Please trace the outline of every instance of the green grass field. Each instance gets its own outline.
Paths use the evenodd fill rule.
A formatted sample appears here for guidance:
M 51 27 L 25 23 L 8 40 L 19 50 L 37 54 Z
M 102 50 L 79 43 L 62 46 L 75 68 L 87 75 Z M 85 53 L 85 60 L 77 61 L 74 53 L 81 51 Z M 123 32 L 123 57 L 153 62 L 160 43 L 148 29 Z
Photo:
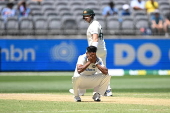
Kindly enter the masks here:
M 92 95 L 92 90 L 87 90 L 87 94 L 82 97 L 82 102 L 78 103 L 74 102 L 73 97 L 74 96 L 67 91 L 72 87 L 71 79 L 73 72 L 45 72 L 37 73 L 24 72 L 20 73 L 0 73 L 0 113 L 56 113 L 60 112 L 67 113 L 88 113 L 86 112 L 93 113 L 170 113 L 170 76 L 133 76 L 111 77 L 111 86 L 113 90 L 113 97 L 102 97 L 103 101 L 97 103 L 92 101 L 91 97 Z M 19 99 L 14 98 L 9 94 L 19 94 L 22 96 L 17 98 Z M 29 98 L 23 96 L 30 96 L 29 95 L 35 94 L 34 97 L 29 97 L 32 99 L 25 100 L 21 98 Z M 63 100 L 57 101 L 58 95 L 62 96 Z M 38 100 L 40 95 L 38 94 L 43 94 L 42 100 Z

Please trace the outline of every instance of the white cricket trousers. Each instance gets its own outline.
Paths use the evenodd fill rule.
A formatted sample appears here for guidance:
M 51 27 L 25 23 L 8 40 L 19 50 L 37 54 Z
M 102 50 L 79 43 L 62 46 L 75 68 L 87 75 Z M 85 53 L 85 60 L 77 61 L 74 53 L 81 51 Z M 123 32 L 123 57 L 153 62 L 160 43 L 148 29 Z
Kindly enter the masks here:
M 91 75 L 81 75 L 78 77 L 72 77 L 73 86 L 74 92 L 74 96 L 79 96 L 79 92 L 80 94 L 79 90 L 85 91 L 83 90 L 87 89 L 94 89 L 93 93 L 94 92 L 97 92 L 102 95 L 104 95 L 105 92 L 108 86 L 111 76 L 109 75 L 105 75 L 101 73 L 97 74 Z
M 97 56 L 101 58 L 103 62 L 103 63 L 107 68 L 106 64 L 107 50 L 102 49 L 98 49 L 96 55 L 97 53 Z M 111 89 L 110 82 L 109 83 L 107 88 L 108 90 Z M 85 92 L 84 93 L 87 91 L 83 90 L 80 90 L 81 93 Z
M 101 58 L 105 66 L 107 67 L 106 64 L 107 51 L 108 50 L 98 49 L 96 55 Z

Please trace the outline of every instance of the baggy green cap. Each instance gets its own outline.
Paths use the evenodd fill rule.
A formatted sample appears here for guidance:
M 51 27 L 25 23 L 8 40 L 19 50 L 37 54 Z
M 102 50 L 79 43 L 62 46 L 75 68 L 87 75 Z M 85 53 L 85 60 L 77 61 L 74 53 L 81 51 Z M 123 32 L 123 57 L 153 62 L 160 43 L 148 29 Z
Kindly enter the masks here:
M 86 9 L 83 11 L 83 15 L 95 15 L 94 11 L 91 9 Z

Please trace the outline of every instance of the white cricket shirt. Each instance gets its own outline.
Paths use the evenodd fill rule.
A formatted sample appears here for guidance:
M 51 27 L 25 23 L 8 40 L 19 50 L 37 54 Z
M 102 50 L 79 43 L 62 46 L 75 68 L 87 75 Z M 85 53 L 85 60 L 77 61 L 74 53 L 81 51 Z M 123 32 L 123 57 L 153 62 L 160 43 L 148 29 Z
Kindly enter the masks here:
M 83 72 L 79 74 L 77 70 L 77 65 L 74 73 L 74 77 L 77 77 L 81 75 L 92 75 L 96 73 L 96 72 L 100 70 L 94 65 L 96 64 L 93 63 L 89 65 Z M 88 60 L 86 54 L 82 54 L 84 55 L 80 55 L 78 59 L 77 64 L 79 64 L 84 65 Z M 99 61 L 99 65 L 103 66 L 104 68 L 103 60 L 102 62 L 101 58 L 98 57 L 97 60 L 98 63 Z
M 137 0 L 133 0 L 133 2 L 132 0 L 130 4 L 132 8 L 136 6 L 142 9 L 145 9 L 145 1 L 138 2 L 140 1 Z
M 98 42 L 98 47 L 96 48 L 106 50 L 105 42 L 103 38 L 103 36 L 102 27 L 98 21 L 94 20 L 93 20 L 90 24 L 87 30 L 87 35 L 88 45 L 91 46 L 93 41 L 92 36 L 92 34 L 98 34 L 99 39 Z

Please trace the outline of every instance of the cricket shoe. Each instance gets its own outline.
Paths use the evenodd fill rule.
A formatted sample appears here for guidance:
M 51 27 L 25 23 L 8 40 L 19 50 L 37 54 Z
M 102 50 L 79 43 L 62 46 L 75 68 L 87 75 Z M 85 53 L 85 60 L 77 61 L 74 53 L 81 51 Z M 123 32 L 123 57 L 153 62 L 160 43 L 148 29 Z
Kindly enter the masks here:
M 79 96 L 75 96 L 74 98 L 75 102 L 81 102 L 81 98 Z
M 104 95 L 105 96 L 112 96 L 112 91 L 113 90 L 110 89 L 106 90 L 106 91 Z
M 94 93 L 93 97 L 92 98 L 93 100 L 98 102 L 101 101 L 100 96 L 100 94 L 98 93 Z
M 74 90 L 73 89 L 69 89 L 69 92 L 73 94 L 74 94 Z
M 69 89 L 69 92 L 72 94 L 74 94 L 74 90 L 73 89 Z M 79 92 L 79 96 L 84 96 L 84 94 L 80 93 Z

